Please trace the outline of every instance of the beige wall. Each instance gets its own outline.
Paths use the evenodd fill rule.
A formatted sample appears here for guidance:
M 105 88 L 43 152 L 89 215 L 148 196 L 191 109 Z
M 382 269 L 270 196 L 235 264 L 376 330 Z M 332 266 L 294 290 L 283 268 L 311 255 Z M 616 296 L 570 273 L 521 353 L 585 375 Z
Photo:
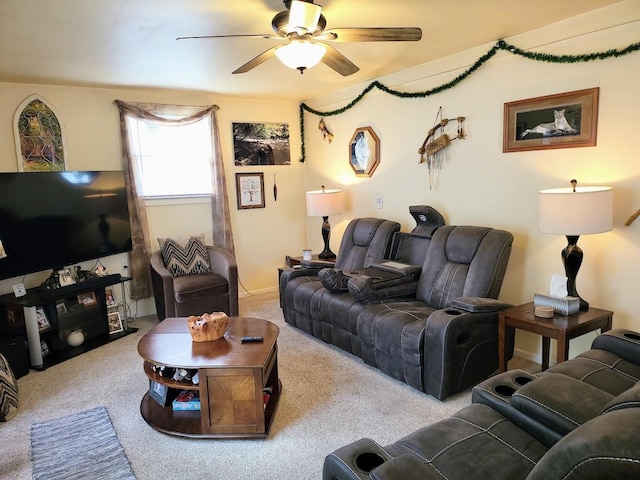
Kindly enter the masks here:
M 638 142 L 640 102 L 640 52 L 622 58 L 584 64 L 561 65 L 533 62 L 501 52 L 472 76 L 453 89 L 425 99 L 400 99 L 375 91 L 349 112 L 324 119 L 336 138 L 331 144 L 323 140 L 317 128 L 318 117 L 306 114 L 307 163 L 298 163 L 300 147 L 297 103 L 274 100 L 258 100 L 179 92 L 117 90 L 0 83 L 0 172 L 17 170 L 12 121 L 17 105 L 35 92 L 49 101 L 60 115 L 66 131 L 69 169 L 119 169 L 121 164 L 118 116 L 113 99 L 201 105 L 215 103 L 222 107 L 218 112 L 240 276 L 244 288 L 253 293 L 277 288 L 277 270 L 286 254 L 299 254 L 304 246 L 321 251 L 320 218 L 305 218 L 304 190 L 341 187 L 349 194 L 347 211 L 330 218 L 333 228 L 332 249 L 337 252 L 341 235 L 349 219 L 362 216 L 377 216 L 397 220 L 409 231 L 414 225 L 407 206 L 426 203 L 440 210 L 450 224 L 488 225 L 512 231 L 515 242 L 501 298 L 515 304 L 530 301 L 534 292 L 547 289 L 550 275 L 563 272 L 559 253 L 566 243 L 564 238 L 537 232 L 537 190 L 565 185 L 573 177 L 583 184 L 601 184 L 614 186 L 614 231 L 579 239 L 586 256 L 578 278 L 578 292 L 594 306 L 615 311 L 614 326 L 640 330 L 635 301 L 638 280 L 640 220 L 625 228 L 626 219 L 640 206 Z M 600 86 L 600 110 L 597 147 L 502 154 L 502 119 L 504 102 Z M 508 40 L 524 49 L 539 47 L 542 52 L 574 54 L 620 48 L 637 41 L 640 7 L 633 0 Z M 231 122 L 288 122 L 291 130 L 292 166 L 241 168 L 233 167 Z M 423 91 L 451 80 L 489 50 L 493 43 L 381 79 L 383 83 L 398 90 Z M 151 237 L 203 232 L 210 238 L 211 227 L 208 204 L 155 204 L 149 206 Z M 429 189 L 428 173 L 417 152 L 441 105 L 446 117 L 466 116 L 467 139 L 454 141 L 446 151 L 444 167 L 434 175 L 433 188 Z M 370 124 L 381 139 L 381 163 L 371 179 L 356 178 L 348 163 L 348 142 L 356 128 Z M 239 171 L 265 171 L 266 209 L 238 210 L 235 205 L 235 173 Z M 342 107 L 362 91 L 363 85 L 347 91 L 335 92 L 308 102 L 317 109 L 328 110 Z M 539 351 L 539 338 L 518 333 L 518 348 L 535 356 Z M 571 343 L 571 356 L 588 347 L 595 333 Z M 47 276 L 47 272 L 26 276 L 26 286 L 35 286 Z M 144 314 L 154 311 L 150 301 L 141 301 L 133 313 Z M 111 270 L 120 270 L 119 255 L 102 260 Z M 22 279 L 0 281 L 0 293 L 11 292 L 11 285 Z M 374 194 L 384 195 L 384 209 L 375 209 Z M 273 173 L 278 184 L 278 201 L 272 201 Z
M 470 77 L 452 89 L 424 99 L 402 99 L 374 90 L 357 106 L 340 115 L 324 118 L 335 139 L 329 145 L 315 129 L 319 118 L 306 113 L 308 154 L 306 184 L 308 190 L 322 184 L 345 189 L 351 202 L 347 212 L 331 220 L 336 236 L 352 216 L 379 216 L 400 221 L 407 231 L 415 225 L 407 210 L 409 205 L 428 204 L 439 210 L 450 224 L 487 225 L 512 231 L 515 241 L 501 297 L 515 304 L 532 301 L 534 292 L 547 290 L 551 274 L 564 272 L 559 254 L 566 244 L 566 238 L 537 232 L 537 193 L 540 189 L 567 186 L 573 177 L 581 184 L 611 185 L 614 189 L 614 230 L 608 233 L 581 237 L 579 243 L 584 251 L 584 261 L 577 280 L 578 292 L 593 306 L 614 311 L 614 327 L 640 329 L 640 316 L 637 311 L 637 291 L 640 278 L 640 219 L 627 228 L 625 222 L 640 206 L 638 135 L 640 131 L 640 52 L 617 59 L 581 64 L 553 64 L 530 61 L 502 51 Z M 600 86 L 600 104 L 597 147 L 502 153 L 503 103 L 511 101 Z M 638 41 L 639 2 L 628 2 L 507 41 L 528 50 L 542 44 L 538 52 L 577 54 L 624 47 Z M 424 91 L 452 80 L 491 48 L 491 44 L 381 79 L 381 83 L 401 91 Z M 465 116 L 466 139 L 453 141 L 446 151 L 446 159 L 441 170 L 435 172 L 431 190 L 426 165 L 418 163 L 418 151 L 441 106 L 445 117 Z M 371 125 L 381 139 L 381 163 L 371 179 L 356 178 L 348 162 L 348 143 L 356 127 Z M 307 103 L 321 111 L 341 108 L 363 90 L 364 86 L 314 99 Z M 539 350 L 539 337 L 518 333 L 518 347 L 537 354 Z M 315 220 L 307 221 L 309 240 L 315 250 L 321 247 Z M 588 347 L 595 333 L 571 342 L 571 356 Z M 383 194 L 383 210 L 377 210 L 374 201 L 375 193 Z
M 218 116 L 240 279 L 242 283 L 241 292 L 256 293 L 277 288 L 277 267 L 282 266 L 285 254 L 301 251 L 304 242 L 305 228 L 303 185 L 304 165 L 298 161 L 300 148 L 297 103 L 278 100 L 247 99 L 190 93 L 101 89 L 27 84 L 0 83 L 0 171 L 16 171 L 18 167 L 12 121 L 17 108 L 29 95 L 38 94 L 52 105 L 62 121 L 67 143 L 67 168 L 78 170 L 102 169 L 109 170 L 121 169 L 121 147 L 118 112 L 113 100 L 201 105 L 216 104 L 220 106 Z M 231 128 L 232 122 L 281 122 L 290 124 L 291 135 L 291 166 L 234 167 Z M 204 233 L 209 241 L 213 238 L 209 204 L 184 201 L 165 202 L 155 201 L 148 204 L 149 225 L 153 248 L 157 248 L 156 237 L 197 233 Z M 265 172 L 266 208 L 242 210 L 236 208 L 235 172 Z M 134 314 L 143 315 L 156 311 L 151 300 L 144 300 L 133 306 Z M 49 272 L 28 275 L 23 281 L 28 288 L 37 285 L 47 277 Z M 100 260 L 113 272 L 120 272 L 120 254 Z M 16 278 L 0 282 L 0 293 L 12 292 L 11 285 L 23 280 Z M 274 202 L 273 193 L 274 174 L 278 189 L 278 199 Z M 94 262 L 86 262 L 83 267 L 89 268 Z

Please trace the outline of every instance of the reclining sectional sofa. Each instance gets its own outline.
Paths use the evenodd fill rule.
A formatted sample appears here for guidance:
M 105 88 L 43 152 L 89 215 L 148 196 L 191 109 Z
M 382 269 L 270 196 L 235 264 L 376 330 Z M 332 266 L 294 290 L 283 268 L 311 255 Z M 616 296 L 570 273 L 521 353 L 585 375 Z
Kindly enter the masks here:
M 601 334 L 593 341 L 591 350 L 536 375 L 520 370 L 509 371 L 492 377 L 476 386 L 472 392 L 472 403 L 449 418 L 420 429 L 390 445 L 382 447 L 370 439 L 364 438 L 337 450 L 326 457 L 323 470 L 323 480 L 460 479 L 503 480 L 591 480 L 640 478 L 640 333 L 618 329 Z
M 364 218 L 352 220 L 345 230 L 335 265 L 304 261 L 299 268 L 285 269 L 280 279 L 280 299 L 285 321 L 307 333 L 357 356 L 387 374 L 441 400 L 473 385 L 495 372 L 498 366 L 498 311 L 510 305 L 497 301 L 514 238 L 509 232 L 486 227 L 446 225 L 441 214 L 429 206 L 413 206 L 409 211 L 416 220 L 416 227 L 409 233 L 399 232 L 399 224 L 387 220 Z M 513 332 L 509 332 L 506 351 L 509 359 L 513 351 Z

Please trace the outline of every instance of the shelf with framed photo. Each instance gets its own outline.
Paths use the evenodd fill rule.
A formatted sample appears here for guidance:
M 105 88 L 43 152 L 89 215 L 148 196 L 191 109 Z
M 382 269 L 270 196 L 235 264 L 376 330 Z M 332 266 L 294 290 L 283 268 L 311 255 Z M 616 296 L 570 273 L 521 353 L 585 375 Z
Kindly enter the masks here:
M 88 282 L 78 282 L 50 290 L 28 289 L 26 295 L 19 297 L 10 294 L 0 295 L 0 317 L 4 324 L 0 326 L 1 330 L 22 335 L 27 341 L 31 367 L 41 370 L 135 332 L 137 328 L 129 327 L 124 302 L 117 302 L 113 293 L 113 287 L 120 284 L 124 293 L 124 285 L 131 278 L 118 276 L 93 278 Z M 110 303 L 115 301 L 115 305 L 107 305 L 107 287 L 112 287 Z
M 129 314 L 126 301 L 124 301 L 126 292 L 123 284 L 118 296 L 113 285 L 105 288 L 105 301 L 107 308 L 107 313 L 110 326 L 110 333 L 117 333 L 116 330 L 121 332 L 116 327 L 116 317 L 114 314 L 118 313 L 118 320 L 122 328 L 125 328 L 127 323 L 130 321 Z M 113 331 L 111 328 L 113 319 Z

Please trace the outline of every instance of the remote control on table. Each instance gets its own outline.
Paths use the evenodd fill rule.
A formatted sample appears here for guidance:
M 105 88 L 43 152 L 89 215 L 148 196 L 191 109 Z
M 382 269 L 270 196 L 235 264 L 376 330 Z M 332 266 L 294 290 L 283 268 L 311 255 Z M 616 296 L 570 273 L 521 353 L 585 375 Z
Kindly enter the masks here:
M 241 337 L 241 343 L 261 342 L 263 341 L 263 337 L 261 336 L 243 336 L 245 337 Z

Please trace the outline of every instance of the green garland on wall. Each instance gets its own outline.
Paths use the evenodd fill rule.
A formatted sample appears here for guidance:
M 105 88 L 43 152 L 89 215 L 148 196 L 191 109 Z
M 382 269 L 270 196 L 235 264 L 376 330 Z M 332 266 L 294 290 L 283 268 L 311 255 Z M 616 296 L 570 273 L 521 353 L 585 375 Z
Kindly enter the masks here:
M 611 49 L 603 52 L 575 55 L 557 55 L 528 52 L 508 43 L 500 39 L 491 49 L 466 70 L 452 80 L 429 90 L 418 92 L 403 92 L 389 88 L 376 80 L 367 86 L 360 94 L 344 107 L 334 110 L 324 112 L 314 109 L 303 102 L 300 106 L 301 155 L 300 162 L 304 162 L 306 158 L 305 146 L 304 111 L 320 116 L 333 116 L 341 114 L 352 108 L 362 100 L 369 92 L 375 88 L 399 98 L 424 98 L 436 94 L 454 87 L 473 73 L 494 56 L 498 51 L 503 50 L 531 60 L 555 63 L 574 63 L 608 59 L 620 57 L 640 50 L 640 42 L 632 44 L 623 49 Z

